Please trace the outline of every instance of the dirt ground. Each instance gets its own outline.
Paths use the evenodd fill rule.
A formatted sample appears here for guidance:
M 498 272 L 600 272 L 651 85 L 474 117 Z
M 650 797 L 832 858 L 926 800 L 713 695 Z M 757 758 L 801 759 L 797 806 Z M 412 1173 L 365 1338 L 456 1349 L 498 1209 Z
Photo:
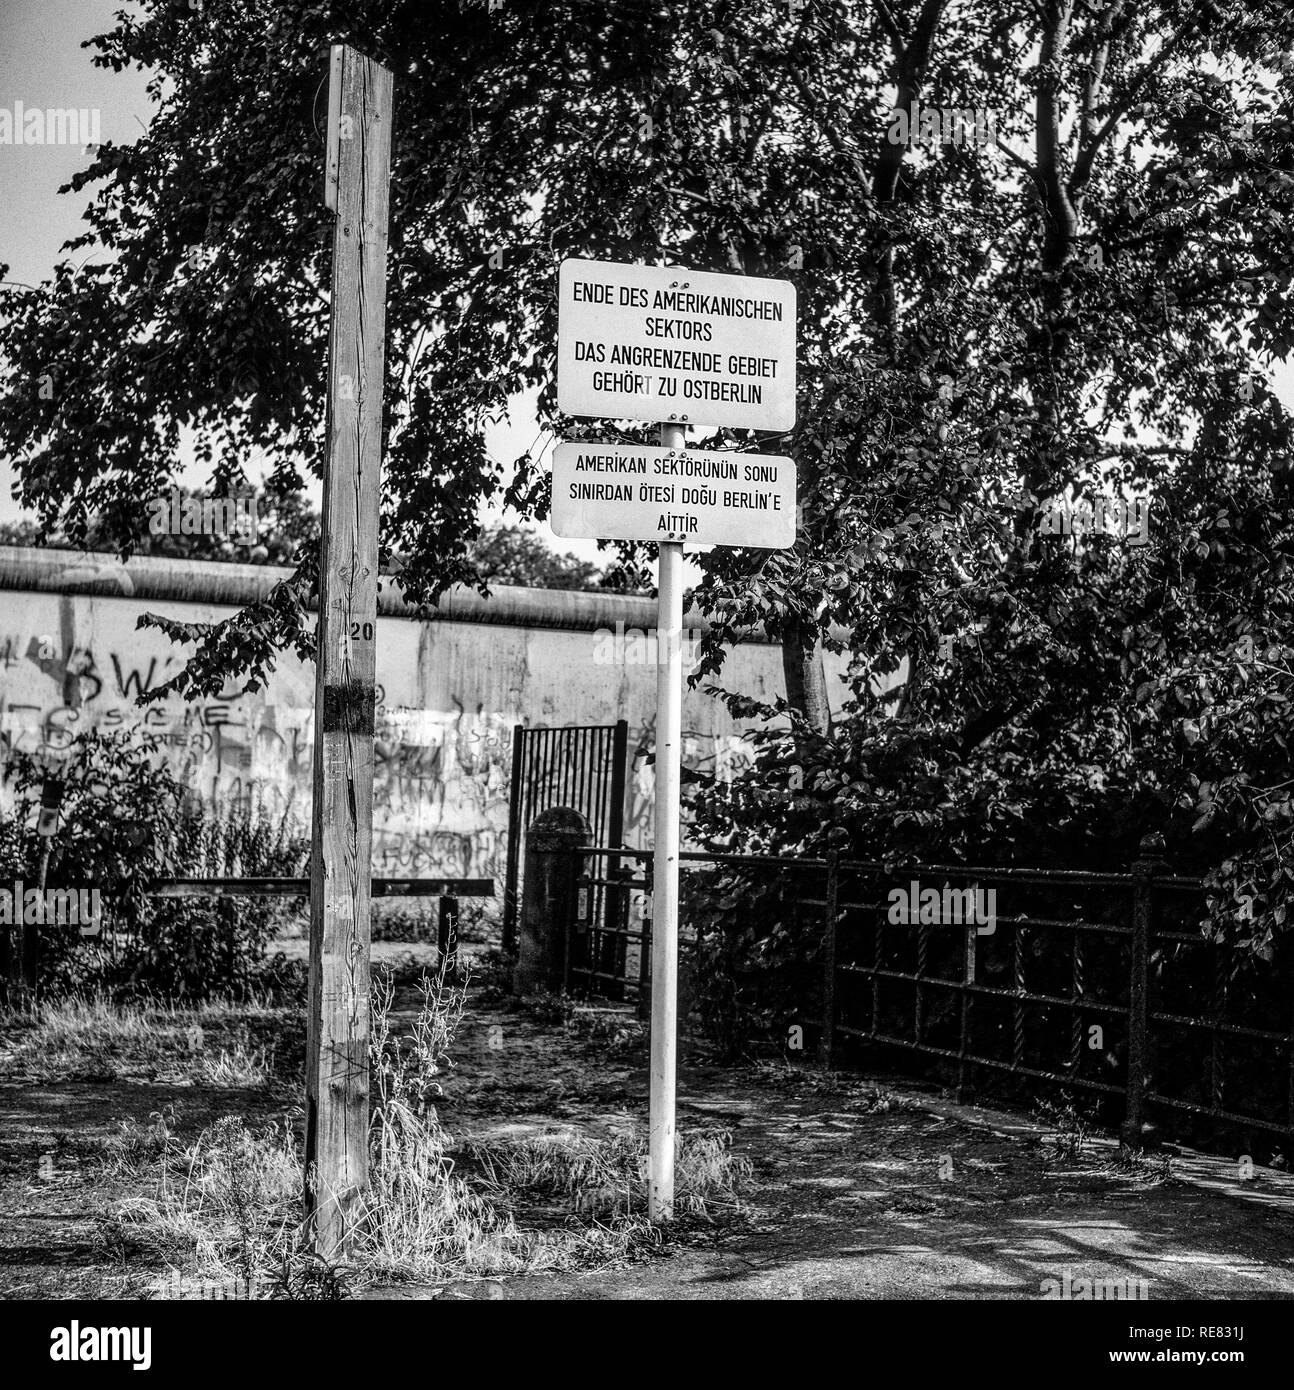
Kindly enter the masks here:
M 1177 1152 L 1170 1162 L 1122 1162 L 1113 1140 L 1089 1139 L 1076 1154 L 1047 1129 L 1019 1116 L 955 1106 L 933 1089 L 882 1077 L 822 1076 L 811 1065 L 722 1068 L 699 1047 L 683 1047 L 680 1073 L 679 1130 L 729 1129 L 735 1151 L 754 1163 L 742 1214 L 689 1224 L 678 1240 L 616 1268 L 424 1287 L 373 1287 L 364 1298 L 420 1299 L 837 1298 L 1038 1299 L 1048 1279 L 1143 1279 L 1147 1298 L 1294 1298 L 1294 1178 L 1261 1168 L 1242 1181 L 1233 1162 Z M 139 1297 L 156 1274 L 117 1261 L 99 1238 L 99 1215 L 111 1201 L 138 1190 L 101 1174 L 101 1156 L 122 1122 L 173 1106 L 176 1131 L 186 1140 L 220 1116 L 237 1112 L 252 1121 L 277 1119 L 299 1099 L 292 1091 L 220 1089 L 168 1080 L 165 1066 L 145 1075 L 46 1082 L 16 1074 L 0 1062 L 0 1183 L 0 1297 Z M 556 1018 L 503 1001 L 468 1007 L 439 1113 L 456 1140 L 562 1131 L 603 1134 L 646 1123 L 646 1039 L 631 1015 L 578 1014 L 574 1034 Z M 415 1001 L 407 989 L 397 1001 L 406 1013 Z
M 1253 1180 L 1240 1181 L 1235 1162 L 1177 1151 L 1168 1163 L 1123 1164 L 1113 1139 L 1089 1139 L 1074 1159 L 1056 1162 L 1054 1132 L 1019 1116 L 951 1104 L 934 1091 L 890 1078 L 824 1077 L 810 1067 L 719 1068 L 685 1047 L 680 1072 L 678 1129 L 723 1127 L 733 1132 L 734 1150 L 755 1163 L 746 1215 L 688 1244 L 622 1270 L 534 1275 L 433 1290 L 373 1289 L 366 1297 L 577 1299 L 839 1298 L 1038 1299 L 1047 1279 L 1144 1279 L 1148 1298 L 1294 1298 L 1294 1178 L 1259 1167 Z M 645 1130 L 647 1083 L 645 1039 L 609 1051 L 592 1043 L 573 1049 L 549 1027 L 500 1009 L 474 1016 L 441 1112 L 453 1133 L 497 1134 L 562 1126 L 606 1129 L 634 1120 Z

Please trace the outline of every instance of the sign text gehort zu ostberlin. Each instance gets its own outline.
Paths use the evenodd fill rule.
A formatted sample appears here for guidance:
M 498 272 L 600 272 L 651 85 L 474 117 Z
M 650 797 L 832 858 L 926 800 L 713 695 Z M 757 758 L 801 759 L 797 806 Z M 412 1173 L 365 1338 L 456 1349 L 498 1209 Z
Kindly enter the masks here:
M 795 287 L 788 281 L 568 258 L 561 266 L 559 277 L 558 406 L 565 414 L 713 425 L 775 431 L 789 430 L 795 421 Z
M 690 544 L 780 548 L 795 544 L 796 473 L 792 460 L 782 456 L 584 442 L 557 444 L 553 458 L 551 524 L 556 535 L 567 538 L 684 541 Z

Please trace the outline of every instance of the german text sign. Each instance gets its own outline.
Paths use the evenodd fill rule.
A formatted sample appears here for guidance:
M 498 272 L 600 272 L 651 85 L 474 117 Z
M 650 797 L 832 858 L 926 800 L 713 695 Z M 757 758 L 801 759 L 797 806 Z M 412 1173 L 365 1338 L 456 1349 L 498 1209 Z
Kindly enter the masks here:
M 796 290 L 788 281 L 568 258 L 559 269 L 558 408 L 566 414 L 784 431 L 793 427 L 796 410 L 795 330 Z
M 695 544 L 771 548 L 789 548 L 795 541 L 796 474 L 793 460 L 782 456 L 575 442 L 554 447 L 551 522 L 555 534 L 566 538 L 683 541 Z

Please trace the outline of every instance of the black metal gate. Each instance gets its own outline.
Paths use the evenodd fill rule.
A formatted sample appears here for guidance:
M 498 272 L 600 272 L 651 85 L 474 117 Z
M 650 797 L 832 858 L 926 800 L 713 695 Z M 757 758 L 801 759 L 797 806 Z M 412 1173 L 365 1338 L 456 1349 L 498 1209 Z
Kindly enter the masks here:
M 514 728 L 503 918 L 503 947 L 510 950 L 516 943 L 525 829 L 543 810 L 565 806 L 581 812 L 588 819 L 596 845 L 622 845 L 627 759 L 628 722 L 622 720 L 611 726 L 531 727 L 517 724 Z M 596 905 L 600 914 L 601 894 Z

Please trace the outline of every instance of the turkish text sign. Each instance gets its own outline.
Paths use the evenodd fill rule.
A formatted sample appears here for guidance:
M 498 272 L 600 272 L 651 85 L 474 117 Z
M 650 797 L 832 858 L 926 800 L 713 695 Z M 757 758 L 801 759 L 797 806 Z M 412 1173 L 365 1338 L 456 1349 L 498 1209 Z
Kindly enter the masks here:
M 667 449 L 662 447 L 570 442 L 554 446 L 551 522 L 555 534 L 565 538 L 685 541 L 693 544 L 774 548 L 789 548 L 795 541 L 796 475 L 792 459 L 762 454 Z
M 796 290 L 788 281 L 568 258 L 559 270 L 557 407 L 565 414 L 786 431 L 794 425 L 796 409 Z

